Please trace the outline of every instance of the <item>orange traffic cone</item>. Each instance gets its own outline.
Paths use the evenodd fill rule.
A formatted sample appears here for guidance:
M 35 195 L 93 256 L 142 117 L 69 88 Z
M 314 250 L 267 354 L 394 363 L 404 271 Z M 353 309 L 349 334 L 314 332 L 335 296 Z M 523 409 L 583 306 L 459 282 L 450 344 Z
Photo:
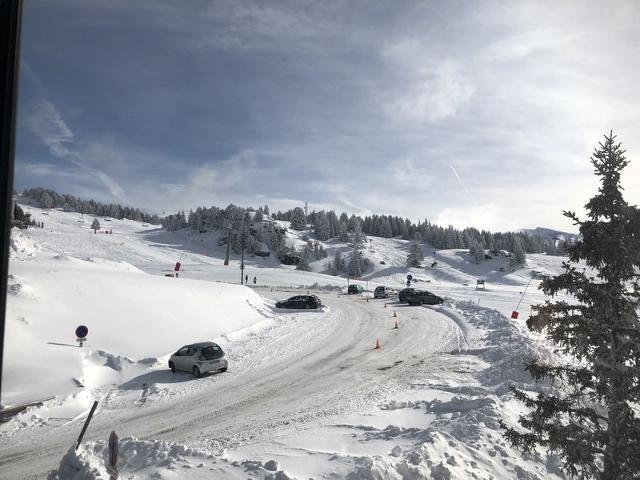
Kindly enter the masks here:
M 380 347 L 381 349 L 379 340 L 377 337 L 376 342 L 376 344 L 374 349 L 380 349 Z
M 393 329 L 399 329 L 398 323 L 396 319 L 395 323 L 395 327 L 394 325 Z

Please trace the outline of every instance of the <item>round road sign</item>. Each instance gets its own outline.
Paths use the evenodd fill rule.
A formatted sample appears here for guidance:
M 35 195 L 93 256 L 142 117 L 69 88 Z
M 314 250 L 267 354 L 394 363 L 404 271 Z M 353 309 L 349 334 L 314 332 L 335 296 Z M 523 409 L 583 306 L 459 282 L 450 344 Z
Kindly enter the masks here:
M 410 274 L 407 275 L 407 280 L 409 280 L 409 281 L 413 279 L 412 275 Z
M 85 338 L 88 334 L 88 329 L 86 326 L 82 325 L 78 326 L 75 332 L 76 336 L 79 338 Z

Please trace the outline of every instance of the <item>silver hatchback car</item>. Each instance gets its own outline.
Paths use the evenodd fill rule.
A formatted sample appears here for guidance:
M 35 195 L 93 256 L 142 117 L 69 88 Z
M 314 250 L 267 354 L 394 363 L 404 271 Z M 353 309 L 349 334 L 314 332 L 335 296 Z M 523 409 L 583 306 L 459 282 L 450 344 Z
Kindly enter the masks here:
M 200 377 L 202 373 L 209 372 L 223 372 L 227 371 L 228 363 L 224 356 L 225 354 L 218 344 L 211 342 L 202 342 L 184 346 L 170 356 L 168 364 L 172 372 L 181 371 L 191 372 L 196 378 Z

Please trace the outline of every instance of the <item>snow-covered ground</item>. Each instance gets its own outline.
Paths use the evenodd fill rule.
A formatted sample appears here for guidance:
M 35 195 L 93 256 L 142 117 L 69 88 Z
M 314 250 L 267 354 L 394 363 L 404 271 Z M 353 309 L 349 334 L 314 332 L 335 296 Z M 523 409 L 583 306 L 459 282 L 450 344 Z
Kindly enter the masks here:
M 9 405 L 42 400 L 42 405 L 31 407 L 0 426 L 0 478 L 106 478 L 105 453 L 111 429 L 121 436 L 119 464 L 121 478 L 243 478 L 454 479 L 559 478 L 558 461 L 541 451 L 525 458 L 504 443 L 498 421 L 514 424 L 522 407 L 511 400 L 506 387 L 515 384 L 532 389 L 522 363 L 530 355 L 552 357 L 551 351 L 523 327 L 530 305 L 543 299 L 533 279 L 520 307 L 521 319 L 508 319 L 530 281 L 532 270 L 555 274 L 563 259 L 529 254 L 527 269 L 500 272 L 501 258 L 474 265 L 463 251 L 437 251 L 424 247 L 426 269 L 408 269 L 404 266 L 408 245 L 403 240 L 372 238 L 365 252 L 375 267 L 358 281 L 369 287 L 384 285 L 401 288 L 410 272 L 418 285 L 448 298 L 442 307 L 411 307 L 360 296 L 339 295 L 347 280 L 323 274 L 322 260 L 313 265 L 315 272 L 302 272 L 277 264 L 273 259 L 247 258 L 247 275 L 258 280 L 255 288 L 241 287 L 237 257 L 225 268 L 215 233 L 166 232 L 128 220 L 100 221 L 113 234 L 94 233 L 88 228 L 93 219 L 70 213 L 26 207 L 46 228 L 17 232 L 13 239 L 2 404 Z M 165 360 L 181 345 L 198 340 L 215 340 L 228 352 L 229 372 L 197 379 L 187 374 L 169 372 Z M 284 312 L 273 308 L 274 301 L 309 289 L 320 296 L 326 307 L 322 312 Z M 93 400 L 99 400 L 98 410 L 78 452 L 71 449 Z M 75 347 L 74 329 L 82 323 L 90 329 L 84 348 Z M 182 263 L 180 279 L 163 276 L 178 260 Z M 323 244 L 330 256 L 347 245 L 332 241 Z M 475 290 L 477 278 L 487 279 L 487 291 Z M 291 233 L 290 240 L 300 242 L 300 234 Z

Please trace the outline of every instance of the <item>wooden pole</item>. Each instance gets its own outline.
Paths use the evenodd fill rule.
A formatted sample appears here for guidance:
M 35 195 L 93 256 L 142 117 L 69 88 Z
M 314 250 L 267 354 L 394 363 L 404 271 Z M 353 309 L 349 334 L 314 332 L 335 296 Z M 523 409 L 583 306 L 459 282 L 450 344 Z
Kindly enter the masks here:
M 91 409 L 83 427 L 77 441 L 77 445 L 76 445 L 75 449 L 76 451 L 79 447 L 86 431 L 91 420 L 97 407 L 98 403 L 98 401 L 94 401 L 93 405 Z

